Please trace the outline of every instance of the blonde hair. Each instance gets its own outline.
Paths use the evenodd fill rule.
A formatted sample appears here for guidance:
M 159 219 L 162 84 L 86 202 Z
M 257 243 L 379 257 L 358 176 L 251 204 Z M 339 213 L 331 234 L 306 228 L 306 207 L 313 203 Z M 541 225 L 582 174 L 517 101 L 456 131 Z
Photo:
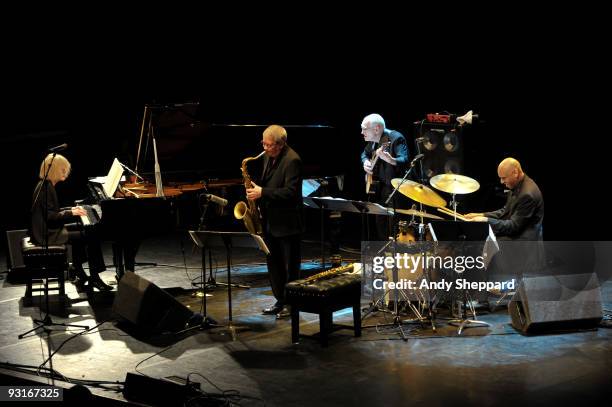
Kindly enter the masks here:
M 285 128 L 281 126 L 277 125 L 271 125 L 264 130 L 263 135 L 265 137 L 269 136 L 273 139 L 276 144 L 280 143 L 285 144 L 287 140 L 287 132 Z
M 39 173 L 39 177 L 41 180 L 44 179 L 48 169 L 49 171 L 47 177 L 48 180 L 52 182 L 56 182 L 60 180 L 65 175 L 66 177 L 70 174 L 71 166 L 70 162 L 62 155 L 56 154 L 54 158 L 52 154 L 48 154 L 45 158 L 41 164 Z M 64 170 L 67 172 L 64 175 Z M 49 166 L 51 167 L 49 170 Z

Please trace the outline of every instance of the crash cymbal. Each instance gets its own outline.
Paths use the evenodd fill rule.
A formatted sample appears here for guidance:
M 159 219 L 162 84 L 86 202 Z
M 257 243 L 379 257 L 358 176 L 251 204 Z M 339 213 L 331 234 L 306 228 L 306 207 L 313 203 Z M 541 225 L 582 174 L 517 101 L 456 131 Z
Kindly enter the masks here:
M 430 214 L 426 212 L 413 209 L 396 209 L 395 212 L 408 215 L 412 215 L 418 217 L 428 218 L 432 219 L 443 220 L 443 218 L 436 215 Z
M 478 181 L 466 176 L 455 174 L 440 174 L 430 178 L 430 184 L 435 188 L 441 191 L 453 194 L 468 194 L 477 191 L 480 187 Z
M 436 207 L 445 207 L 446 203 L 444 199 L 439 196 L 438 194 L 428 187 L 410 180 L 404 180 L 403 183 L 401 178 L 392 179 L 391 184 L 395 187 L 401 184 L 399 191 L 401 193 L 409 198 L 426 205 Z

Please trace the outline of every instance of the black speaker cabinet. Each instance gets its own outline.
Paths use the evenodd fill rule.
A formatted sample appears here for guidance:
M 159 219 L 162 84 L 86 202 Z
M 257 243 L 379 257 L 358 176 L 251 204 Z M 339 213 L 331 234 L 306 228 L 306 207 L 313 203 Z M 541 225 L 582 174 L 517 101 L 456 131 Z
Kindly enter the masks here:
M 450 124 L 447 125 L 426 123 L 418 127 L 418 134 L 422 141 L 420 152 L 422 152 L 425 156 L 422 162 L 424 175 L 427 180 L 436 175 L 447 173 L 459 174 L 463 174 L 464 170 L 464 151 L 462 129 Z
M 27 278 L 25 267 L 22 254 L 22 239 L 27 236 L 28 231 L 25 228 L 20 230 L 14 230 L 6 231 L 7 239 L 7 267 L 8 273 L 7 280 L 12 283 L 25 282 Z
M 513 327 L 524 334 L 531 334 L 557 332 L 596 328 L 602 319 L 603 315 L 601 293 L 599 282 L 595 273 L 532 277 L 524 277 L 515 294 L 508 305 Z
M 139 276 L 133 272 L 127 272 L 120 281 L 113 305 L 113 311 L 123 318 L 129 321 L 145 332 L 157 332 L 170 331 L 175 332 L 183 329 L 193 313 L 168 293 L 151 282 Z

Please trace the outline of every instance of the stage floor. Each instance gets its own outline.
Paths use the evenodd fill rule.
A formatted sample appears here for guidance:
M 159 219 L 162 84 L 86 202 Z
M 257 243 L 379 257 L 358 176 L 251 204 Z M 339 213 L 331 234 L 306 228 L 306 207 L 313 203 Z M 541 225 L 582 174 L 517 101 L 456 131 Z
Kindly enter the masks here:
M 76 380 L 106 381 L 105 388 L 89 386 L 93 394 L 120 402 L 124 400 L 120 385 L 111 382 L 125 382 L 127 372 L 139 372 L 155 378 L 188 377 L 207 392 L 235 391 L 242 397 L 239 404 L 276 406 L 405 405 L 420 404 L 429 406 L 448 405 L 563 405 L 578 402 L 582 405 L 609 405 L 612 392 L 612 331 L 606 327 L 591 331 L 533 336 L 521 336 L 512 327 L 505 306 L 489 313 L 486 308 L 478 309 L 480 319 L 491 324 L 490 328 L 469 328 L 459 337 L 455 327 L 448 325 L 443 315 L 436 321 L 439 330 L 435 335 L 429 326 L 403 325 L 408 338 L 405 342 L 394 330 L 372 327 L 364 329 L 362 338 L 354 338 L 351 329 L 333 332 L 328 348 L 322 348 L 317 341 L 306 337 L 297 344 L 291 344 L 290 319 L 277 320 L 274 316 L 261 315 L 261 310 L 274 302 L 268 281 L 263 256 L 254 249 L 235 248 L 232 281 L 252 287 L 231 289 L 234 325 L 247 329 L 237 331 L 234 339 L 224 327 L 202 331 L 197 329 L 178 335 L 141 336 L 128 324 L 119 322 L 111 310 L 115 291 L 108 293 L 78 294 L 71 283 L 66 284 L 71 304 L 63 313 L 52 295 L 52 321 L 99 327 L 62 343 L 83 330 L 55 326 L 49 336 L 40 329 L 19 341 L 18 335 L 34 327 L 33 319 L 45 316 L 37 305 L 26 307 L 21 301 L 26 286 L 2 281 L 0 292 L 0 361 L 33 368 L 28 372 L 16 373 L 2 366 L 2 384 L 25 383 L 29 380 L 46 383 L 50 380 L 36 376 L 36 368 L 47 359 L 50 349 L 56 352 L 52 359 L 52 368 L 66 378 L 60 384 L 68 389 Z M 136 273 L 165 289 L 196 312 L 200 312 L 201 298 L 191 296 L 192 281 L 199 281 L 200 254 L 187 238 L 171 237 L 144 242 L 137 261 L 158 263 L 156 267 L 140 266 Z M 208 315 L 227 325 L 228 310 L 226 289 L 218 286 L 207 299 Z M 317 267 L 318 245 L 303 244 L 304 269 Z M 301 313 L 301 333 L 318 333 L 318 316 Z M 214 251 L 218 282 L 226 282 L 225 257 L 222 251 Z M 612 281 L 603 284 L 604 309 L 612 310 Z M 353 324 L 350 308 L 334 314 L 334 322 Z M 366 325 L 385 322 L 385 314 L 376 313 L 363 320 Z M 114 281 L 114 270 L 110 268 L 101 275 L 106 282 Z M 107 259 L 110 264 L 110 250 L 106 248 Z

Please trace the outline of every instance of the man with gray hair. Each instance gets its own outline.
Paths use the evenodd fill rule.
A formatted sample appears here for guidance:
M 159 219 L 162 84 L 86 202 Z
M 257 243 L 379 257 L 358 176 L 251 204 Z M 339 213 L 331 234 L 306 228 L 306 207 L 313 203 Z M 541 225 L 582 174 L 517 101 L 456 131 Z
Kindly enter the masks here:
M 403 177 L 408 161 L 409 155 L 406 140 L 400 132 L 386 128 L 385 122 L 382 116 L 378 114 L 370 114 L 363 119 L 361 125 L 361 134 L 367 143 L 361 155 L 361 159 L 366 176 L 366 183 L 370 186 L 368 192 L 370 201 L 384 204 L 393 190 L 391 183 L 392 178 Z M 376 220 L 377 240 L 387 240 L 391 233 L 388 216 L 377 216 Z M 377 188 L 371 188 L 373 184 Z M 371 185 L 368 181 L 372 181 Z
M 246 189 L 248 200 L 257 200 L 261 213 L 264 238 L 270 250 L 270 254 L 267 258 L 268 271 L 273 293 L 276 299 L 275 304 L 263 310 L 264 314 L 275 314 L 277 318 L 290 317 L 290 310 L 285 301 L 285 285 L 289 282 L 299 278 L 301 259 L 301 234 L 304 229 L 302 210 L 303 203 L 302 196 L 302 189 L 303 170 L 301 158 L 287 143 L 287 134 L 286 129 L 278 125 L 271 125 L 263 131 L 262 146 L 266 152 L 263 173 L 258 185 L 252 181 L 253 187 Z

